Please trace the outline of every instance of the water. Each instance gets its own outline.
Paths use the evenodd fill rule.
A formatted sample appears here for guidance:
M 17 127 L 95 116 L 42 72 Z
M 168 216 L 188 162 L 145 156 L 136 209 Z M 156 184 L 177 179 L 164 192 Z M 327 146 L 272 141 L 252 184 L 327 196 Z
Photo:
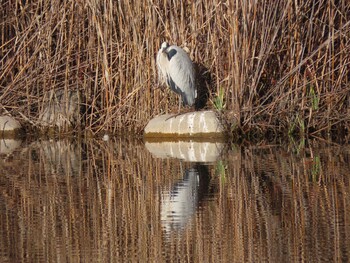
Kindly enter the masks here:
M 160 143 L 156 142 L 144 143 L 112 138 L 108 141 L 78 141 L 70 140 L 26 142 L 4 141 L 0 142 L 0 262 L 268 262 L 344 262 L 349 261 L 350 243 L 350 146 L 309 144 L 291 145 L 228 146 L 221 143 Z

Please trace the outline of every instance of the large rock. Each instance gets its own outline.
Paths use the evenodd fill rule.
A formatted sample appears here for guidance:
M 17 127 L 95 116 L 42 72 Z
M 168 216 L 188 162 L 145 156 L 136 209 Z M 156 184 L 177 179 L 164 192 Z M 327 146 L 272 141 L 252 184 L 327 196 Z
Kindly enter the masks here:
M 0 130 L 1 134 L 13 134 L 17 132 L 22 129 L 21 125 L 18 121 L 13 118 L 9 116 L 0 116 Z
M 44 127 L 56 127 L 62 130 L 65 130 L 76 126 L 80 124 L 80 113 L 81 97 L 79 91 L 53 90 L 46 92 L 43 98 L 43 106 L 40 110 L 39 119 L 40 125 Z
M 158 116 L 149 121 L 144 131 L 145 137 L 172 137 L 176 136 L 181 137 L 218 137 L 223 136 L 224 132 L 223 127 L 218 118 L 215 112 L 211 111 L 198 111 L 196 112 L 192 112 L 179 115 L 175 114 L 167 114 Z

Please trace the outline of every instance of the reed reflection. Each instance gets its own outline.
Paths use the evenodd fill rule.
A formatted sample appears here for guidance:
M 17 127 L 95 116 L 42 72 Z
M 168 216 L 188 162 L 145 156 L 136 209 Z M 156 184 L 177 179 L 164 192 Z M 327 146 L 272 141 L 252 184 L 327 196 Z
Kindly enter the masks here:
M 233 147 L 214 163 L 205 160 L 200 162 L 196 156 L 204 156 L 206 151 L 212 157 L 219 148 L 213 143 L 201 148 L 201 155 L 190 146 L 173 148 L 173 159 L 164 154 L 170 149 L 163 149 L 164 158 L 156 158 L 139 142 L 113 138 L 109 142 L 97 141 L 45 141 L 30 143 L 24 142 L 9 154 L 5 152 L 0 153 L 0 262 L 58 262 L 63 258 L 70 262 L 90 262 L 92 258 L 102 262 L 257 262 L 329 261 L 348 262 L 350 253 L 350 217 L 349 172 L 350 148 L 346 146 L 302 146 L 297 149 L 284 146 L 265 146 Z M 186 147 L 192 150 L 190 156 L 197 158 L 196 162 L 174 157 L 184 155 Z

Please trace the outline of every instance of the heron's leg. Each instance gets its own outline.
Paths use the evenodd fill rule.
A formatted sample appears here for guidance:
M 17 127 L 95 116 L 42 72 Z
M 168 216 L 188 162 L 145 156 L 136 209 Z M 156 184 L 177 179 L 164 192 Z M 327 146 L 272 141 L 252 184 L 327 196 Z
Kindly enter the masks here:
M 177 116 L 181 115 L 181 111 L 180 113 L 181 109 L 181 107 L 182 99 L 180 95 L 179 97 L 179 104 L 178 113 L 174 115 L 169 117 L 169 118 L 166 119 L 166 121 L 172 118 L 176 118 Z

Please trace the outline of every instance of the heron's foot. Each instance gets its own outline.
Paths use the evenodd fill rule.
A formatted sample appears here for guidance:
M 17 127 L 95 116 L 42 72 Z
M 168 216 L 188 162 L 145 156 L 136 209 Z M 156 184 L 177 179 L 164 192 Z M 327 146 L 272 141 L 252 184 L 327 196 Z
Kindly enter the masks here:
M 181 115 L 191 112 L 193 112 L 193 111 L 192 107 L 183 107 L 182 109 L 181 107 L 181 111 L 180 109 L 177 114 L 173 115 L 166 119 L 166 121 L 172 118 L 175 118 Z
M 166 121 L 172 118 L 176 118 L 176 117 L 181 115 L 184 113 L 178 113 L 176 114 L 171 116 L 166 119 Z

